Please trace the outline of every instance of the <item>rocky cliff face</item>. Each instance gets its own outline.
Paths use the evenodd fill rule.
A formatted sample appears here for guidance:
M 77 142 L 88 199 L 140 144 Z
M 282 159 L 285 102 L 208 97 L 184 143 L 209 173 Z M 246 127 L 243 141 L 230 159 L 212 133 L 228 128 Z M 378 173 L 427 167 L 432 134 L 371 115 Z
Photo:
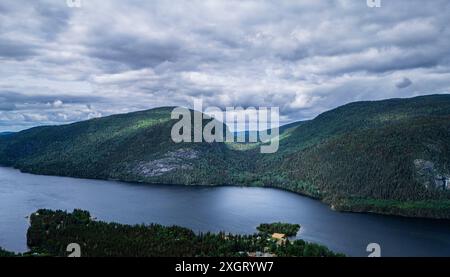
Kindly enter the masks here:
M 431 189 L 446 190 L 450 189 L 450 175 L 446 172 L 441 171 L 437 169 L 434 163 L 430 161 L 428 161 L 421 159 L 417 159 L 413 161 L 416 169 L 417 178 L 427 189 Z
M 166 153 L 162 158 L 145 162 L 146 161 L 139 162 L 132 170 L 134 174 L 138 176 L 149 177 L 161 176 L 162 175 L 178 169 L 187 170 L 193 169 L 193 165 L 189 162 L 199 157 L 199 152 L 192 149 L 178 149 L 178 150 L 171 152 Z

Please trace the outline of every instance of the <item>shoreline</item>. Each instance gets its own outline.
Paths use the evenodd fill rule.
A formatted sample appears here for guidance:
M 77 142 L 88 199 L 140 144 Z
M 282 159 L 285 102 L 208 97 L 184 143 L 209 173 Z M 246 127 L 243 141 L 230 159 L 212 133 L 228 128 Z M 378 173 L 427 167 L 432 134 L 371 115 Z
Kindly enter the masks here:
M 276 186 L 270 186 L 266 185 L 262 186 L 242 185 L 218 184 L 207 185 L 191 184 L 187 185 L 183 184 L 155 183 L 142 181 L 135 181 L 107 178 L 92 178 L 72 176 L 42 174 L 24 171 L 22 169 L 11 166 L 0 165 L 2 167 L 16 170 L 22 173 L 40 176 L 56 177 L 77 179 L 118 182 L 123 184 L 146 185 L 157 185 L 171 187 L 169 186 L 184 187 L 204 188 L 225 187 L 257 188 L 268 188 L 288 192 L 317 201 L 326 206 L 331 210 L 338 213 L 348 213 L 363 214 L 410 219 L 415 219 L 450 222 L 450 217 L 441 217 L 443 218 L 436 217 L 418 216 L 407 214 L 386 212 L 381 210 L 366 208 L 368 209 L 353 209 L 335 204 L 322 199 L 307 194 Z

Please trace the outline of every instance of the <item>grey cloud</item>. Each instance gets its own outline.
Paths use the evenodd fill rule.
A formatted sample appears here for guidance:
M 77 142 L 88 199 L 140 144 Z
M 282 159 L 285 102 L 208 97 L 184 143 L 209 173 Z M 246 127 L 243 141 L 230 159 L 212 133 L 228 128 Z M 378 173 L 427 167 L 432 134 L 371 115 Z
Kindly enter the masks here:
M 369 9 L 364 1 L 252 1 L 182 1 L 175 4 L 169 1 L 140 1 L 98 0 L 84 1 L 81 9 L 69 9 L 63 1 L 40 0 L 24 4 L 14 0 L 3 0 L 0 4 L 0 61 L 0 93 L 2 116 L 0 124 L 10 121 L 13 126 L 59 123 L 85 119 L 89 117 L 156 107 L 177 105 L 190 106 L 194 98 L 203 98 L 206 105 L 225 107 L 230 105 L 243 106 L 279 106 L 284 117 L 292 121 L 313 117 L 323 111 L 352 101 L 414 96 L 426 93 L 448 92 L 450 85 L 450 3 L 445 0 L 426 1 L 414 0 L 400 0 L 384 1 L 381 9 Z M 53 105 L 58 99 L 64 105 Z
M 61 101 L 65 103 L 74 104 L 89 104 L 96 103 L 104 101 L 104 99 L 100 97 L 90 96 L 75 96 L 62 94 L 58 95 L 46 95 L 44 94 L 28 95 L 16 92 L 8 91 L 0 91 L 0 103 L 4 105 L 4 107 L 13 107 L 12 105 L 16 106 L 18 104 L 51 104 L 57 101 Z
M 47 43 L 53 40 L 63 31 L 67 28 L 70 15 L 67 8 L 63 2 L 57 4 L 51 1 L 29 1 L 25 2 L 19 1 L 3 1 L 0 4 L 0 10 L 2 15 L 0 18 L 0 26 L 2 26 L 0 30 L 0 58 L 6 59 L 21 60 L 30 59 L 39 55 L 39 51 L 46 49 Z
M 406 78 L 404 78 L 400 81 L 396 83 L 396 87 L 400 89 L 406 88 L 410 86 L 412 83 L 412 81 L 408 78 L 404 77 Z
M 39 29 L 42 33 L 43 37 L 48 40 L 52 40 L 56 39 L 59 34 L 65 30 L 68 26 L 71 15 L 71 11 L 67 7 L 65 1 L 61 1 L 61 2 L 57 4 L 52 2 L 46 1 L 43 2 L 35 1 L 34 6 L 34 10 L 39 18 L 41 19 Z
M 179 57 L 180 45 L 173 41 L 158 41 L 144 40 L 141 38 L 120 34 L 111 34 L 111 37 L 105 37 L 100 33 L 92 35 L 102 38 L 100 40 L 90 43 L 88 53 L 90 57 L 117 63 L 120 65 L 125 65 L 129 68 L 133 69 L 137 69 L 150 67 L 154 67 L 164 62 L 175 62 Z
M 32 45 L 25 45 L 19 42 L 15 41 L 13 41 L 3 38 L 4 39 L 0 39 L 0 58 L 7 58 L 11 59 L 22 60 L 30 57 L 36 55 L 36 51 Z
M 0 96 L 0 111 L 11 111 L 16 109 L 16 105 L 14 103 L 2 102 L 4 101 Z

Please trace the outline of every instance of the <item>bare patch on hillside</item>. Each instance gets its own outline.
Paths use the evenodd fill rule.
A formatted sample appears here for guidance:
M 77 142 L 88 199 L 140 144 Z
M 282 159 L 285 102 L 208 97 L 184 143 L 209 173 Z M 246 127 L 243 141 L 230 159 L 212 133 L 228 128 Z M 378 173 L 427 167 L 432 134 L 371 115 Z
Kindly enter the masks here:
M 160 176 L 173 171 L 181 169 L 182 170 L 191 170 L 194 168 L 190 162 L 191 161 L 198 158 L 199 154 L 197 151 L 190 149 L 178 149 L 178 150 L 171 152 L 166 153 L 163 158 L 151 161 L 146 161 L 140 162 L 133 168 L 133 172 L 138 175 L 146 177 L 153 177 Z

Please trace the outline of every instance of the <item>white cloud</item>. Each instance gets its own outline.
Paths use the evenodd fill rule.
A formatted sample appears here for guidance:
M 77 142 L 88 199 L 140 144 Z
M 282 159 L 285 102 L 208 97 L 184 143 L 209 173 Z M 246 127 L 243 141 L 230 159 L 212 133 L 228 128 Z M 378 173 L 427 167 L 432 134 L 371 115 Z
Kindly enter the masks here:
M 52 104 L 53 107 L 55 108 L 59 108 L 63 106 L 63 102 L 60 100 L 55 100 Z

